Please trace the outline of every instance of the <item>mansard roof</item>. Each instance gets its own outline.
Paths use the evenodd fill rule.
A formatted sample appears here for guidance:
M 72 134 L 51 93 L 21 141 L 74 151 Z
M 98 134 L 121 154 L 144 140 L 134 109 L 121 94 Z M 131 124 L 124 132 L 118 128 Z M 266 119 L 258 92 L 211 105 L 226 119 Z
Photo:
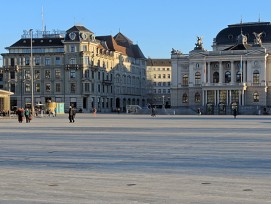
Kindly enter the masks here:
M 127 46 L 133 45 L 133 42 L 128 38 L 120 32 L 118 33 L 114 36 L 114 38 L 118 44 L 123 46 L 125 47 L 129 47 Z
M 235 44 L 238 36 L 240 34 L 241 30 L 246 37 L 247 35 L 247 41 L 249 44 L 253 44 L 255 38 L 254 37 L 253 32 L 258 33 L 264 32 L 263 33 L 261 37 L 263 43 L 271 43 L 271 23 L 269 22 L 252 22 L 250 23 L 243 23 L 228 25 L 228 27 L 221 30 L 217 35 L 215 39 L 216 45 L 224 45 Z
M 93 33 L 93 32 L 83 26 L 79 25 L 75 25 L 66 31 L 67 33 L 74 32 L 79 32 L 77 31 L 81 32 L 79 31 L 84 32 L 88 32 Z
M 62 42 L 64 38 L 60 37 L 62 38 L 33 38 L 32 41 L 32 46 L 35 47 L 44 47 L 48 46 L 53 47 L 63 47 L 63 42 Z M 22 38 L 6 49 L 10 48 L 25 47 L 30 47 L 31 45 L 31 39 L 29 38 Z
M 223 50 L 247 50 L 251 48 L 251 46 L 247 44 L 236 44 L 238 45 L 234 45 L 229 47 Z
M 105 41 L 107 46 L 109 50 L 121 52 L 121 53 L 130 57 L 137 58 L 145 58 L 145 57 L 140 49 L 138 45 L 131 44 L 132 41 L 129 40 L 129 42 L 125 41 L 124 39 L 119 36 L 118 41 L 114 39 L 117 36 L 113 37 L 110 35 L 107 36 L 96 36 L 96 40 L 97 39 L 101 41 Z
M 171 60 L 169 59 L 154 59 L 148 58 L 147 61 L 147 66 L 171 66 Z

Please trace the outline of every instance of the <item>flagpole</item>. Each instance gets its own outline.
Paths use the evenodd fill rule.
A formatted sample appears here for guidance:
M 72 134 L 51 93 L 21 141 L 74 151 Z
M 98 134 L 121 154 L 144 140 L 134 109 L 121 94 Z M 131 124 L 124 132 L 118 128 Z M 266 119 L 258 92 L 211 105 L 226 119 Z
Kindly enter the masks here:
M 243 74 L 243 67 L 242 63 L 243 65 L 242 58 L 242 54 L 241 56 L 240 67 L 241 76 L 241 80 L 240 80 L 242 84 L 243 82 L 243 78 L 242 80 Z

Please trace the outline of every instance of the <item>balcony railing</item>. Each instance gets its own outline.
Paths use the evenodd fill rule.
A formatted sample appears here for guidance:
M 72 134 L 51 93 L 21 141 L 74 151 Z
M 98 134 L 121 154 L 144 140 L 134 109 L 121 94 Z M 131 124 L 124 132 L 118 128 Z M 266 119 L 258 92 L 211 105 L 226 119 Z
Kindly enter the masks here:
M 112 80 L 104 80 L 101 82 L 105 85 L 111 85 L 112 84 Z

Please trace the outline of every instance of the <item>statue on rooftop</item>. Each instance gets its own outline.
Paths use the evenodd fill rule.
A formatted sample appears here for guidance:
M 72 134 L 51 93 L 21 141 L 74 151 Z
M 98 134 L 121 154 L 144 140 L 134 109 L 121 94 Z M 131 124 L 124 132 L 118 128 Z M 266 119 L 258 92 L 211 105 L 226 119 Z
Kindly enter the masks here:
M 197 43 L 195 43 L 196 47 L 195 46 L 195 50 L 202 50 L 203 48 L 203 43 L 202 42 L 203 36 L 201 37 L 197 36 Z
M 259 33 L 253 32 L 253 33 L 255 37 L 254 41 L 254 45 L 259 46 L 263 45 L 262 44 L 261 35 L 262 37 L 263 32 Z

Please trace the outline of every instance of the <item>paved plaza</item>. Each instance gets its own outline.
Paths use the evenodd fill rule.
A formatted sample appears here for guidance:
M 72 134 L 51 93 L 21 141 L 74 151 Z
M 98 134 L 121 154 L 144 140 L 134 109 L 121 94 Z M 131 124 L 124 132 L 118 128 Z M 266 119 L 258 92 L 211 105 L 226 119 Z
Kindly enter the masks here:
M 192 116 L 166 115 L 154 117 L 147 115 L 110 114 L 99 114 L 95 117 L 90 114 L 76 114 L 75 123 L 69 123 L 67 115 L 53 117 L 35 118 L 29 123 L 18 123 L 16 119 L 0 119 L 0 204 L 7 204 L 151 204 L 260 204 L 271 203 L 271 116 L 237 116 L 237 120 L 230 116 Z

